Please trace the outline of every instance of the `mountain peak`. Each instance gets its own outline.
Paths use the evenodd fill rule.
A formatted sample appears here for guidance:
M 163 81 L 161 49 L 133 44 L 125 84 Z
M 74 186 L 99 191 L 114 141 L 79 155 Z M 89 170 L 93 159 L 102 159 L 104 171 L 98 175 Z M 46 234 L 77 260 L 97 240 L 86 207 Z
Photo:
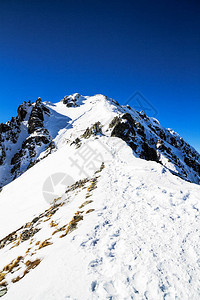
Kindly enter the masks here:
M 200 155 L 173 130 L 164 128 L 157 120 L 128 106 L 122 106 L 114 100 L 103 95 L 85 96 L 76 93 L 65 97 L 58 103 L 44 102 L 39 98 L 34 102 L 24 102 L 17 110 L 18 115 L 5 124 L 0 124 L 0 202 L 0 295 L 9 300 L 16 299 L 24 300 L 29 299 L 156 299 L 175 298 L 198 299 L 198 279 L 200 274 L 197 243 L 199 236 Z
M 18 116 L 5 124 L 0 124 L 0 148 L 1 152 L 0 169 L 0 186 L 3 186 L 19 176 L 41 159 L 60 148 L 57 142 L 62 143 L 62 139 L 60 135 L 56 136 L 59 130 L 64 130 L 68 140 L 69 132 L 73 131 L 72 135 L 77 136 L 80 132 L 89 128 L 99 121 L 101 123 L 103 135 L 122 139 L 131 147 L 135 156 L 143 159 L 156 161 L 164 166 L 174 174 L 186 180 L 199 184 L 200 182 L 200 157 L 198 153 L 175 132 L 171 129 L 166 129 L 161 126 L 158 120 L 154 118 L 149 118 L 143 111 L 139 112 L 130 107 L 124 106 L 120 106 L 118 102 L 106 96 L 99 94 L 92 96 L 83 96 L 78 93 L 73 94 L 65 97 L 60 102 L 51 105 L 47 102 L 43 103 L 40 97 L 33 104 L 29 101 L 20 105 L 17 111 Z

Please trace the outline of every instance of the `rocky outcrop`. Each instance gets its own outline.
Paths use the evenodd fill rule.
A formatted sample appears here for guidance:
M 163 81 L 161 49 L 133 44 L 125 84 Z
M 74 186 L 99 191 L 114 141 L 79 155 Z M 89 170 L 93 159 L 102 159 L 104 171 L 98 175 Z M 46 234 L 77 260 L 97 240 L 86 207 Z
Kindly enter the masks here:
M 4 162 L 6 156 L 5 149 L 5 148 L 4 144 L 0 142 L 0 167 Z
M 134 126 L 135 128 L 135 123 L 133 119 L 130 114 L 126 113 L 121 118 L 117 117 L 112 120 L 109 126 L 111 128 L 113 127 L 111 134 L 112 137 L 118 137 L 128 142 L 132 139 L 131 138 L 135 136 L 135 131 Z
M 125 141 L 133 150 L 138 157 L 148 160 L 159 162 L 171 170 L 175 174 L 186 180 L 197 183 L 200 183 L 200 155 L 188 144 L 180 136 L 169 129 L 162 128 L 157 121 L 147 117 L 143 111 L 143 113 L 135 112 L 138 114 L 135 118 L 128 113 L 117 116 L 110 122 L 109 127 L 111 130 L 111 137 L 118 137 Z M 176 168 L 176 172 L 169 167 L 166 162 L 170 163 Z
M 5 133 L 10 130 L 10 127 L 6 124 L 1 123 L 0 126 L 0 134 L 3 133 Z
M 37 158 L 42 151 L 46 151 L 45 156 L 46 156 L 52 152 L 54 143 L 52 142 L 52 138 L 46 128 L 44 128 L 44 122 L 45 116 L 48 117 L 50 116 L 50 112 L 48 108 L 41 102 L 41 98 L 38 98 L 36 102 L 31 105 L 31 101 L 25 102 L 18 107 L 17 112 L 18 114 L 16 118 L 13 117 L 10 121 L 5 124 L 0 124 L 0 166 L 4 165 L 8 168 L 10 165 L 10 176 L 6 176 L 11 180 L 17 177 L 41 159 Z M 1 188 L 6 182 L 7 184 L 9 179 L 4 179 L 4 182 L 1 182 L 2 178 L 0 178 L 0 186 Z
M 11 121 L 10 121 L 5 124 L 1 123 L 0 126 L 0 142 L 9 141 L 10 141 L 15 144 L 17 141 L 20 131 L 20 123 L 18 119 L 19 118 L 12 118 Z
M 12 118 L 11 121 L 10 121 L 5 124 L 1 123 L 0 126 L 0 167 L 5 162 L 6 156 L 6 145 L 10 143 L 12 144 L 16 144 L 19 136 L 20 130 L 20 123 L 18 118 Z
M 92 126 L 81 128 L 80 135 L 74 135 L 74 141 L 69 139 L 68 141 L 75 145 L 76 148 L 80 148 L 84 139 L 94 138 L 97 139 L 103 135 L 120 138 L 130 146 L 136 156 L 143 159 L 157 162 L 169 169 L 172 173 L 192 182 L 200 184 L 200 155 L 176 133 L 169 129 L 163 128 L 156 119 L 150 118 L 143 112 L 138 112 L 128 107 L 122 107 L 115 101 L 104 96 L 103 99 L 111 104 L 116 115 L 109 125 L 95 121 Z M 22 174 L 27 170 L 46 157 L 55 150 L 55 145 L 52 137 L 44 124 L 49 124 L 48 119 L 52 117 L 50 110 L 39 97 L 35 103 L 25 102 L 18 107 L 16 119 L 13 117 L 9 122 L 0 124 L 0 188 Z M 76 93 L 61 100 L 62 106 L 73 107 L 81 106 L 87 98 Z M 60 118 L 55 114 L 55 123 Z M 95 105 L 94 98 L 89 103 Z M 64 119 L 63 126 L 67 126 Z M 4 176 L 4 171 L 6 167 L 6 175 Z
M 76 107 L 78 106 L 77 101 L 80 97 L 81 95 L 77 93 L 74 94 L 69 96 L 66 96 L 61 100 L 63 103 L 64 104 L 68 107 Z
M 27 110 L 25 108 L 23 104 L 19 106 L 17 111 L 18 115 L 18 119 L 20 122 L 24 121 L 25 118 L 27 114 Z
M 51 137 L 47 129 L 42 129 L 38 132 L 36 133 L 39 135 L 34 136 L 30 136 L 24 141 L 20 150 L 12 157 L 11 162 L 12 167 L 11 172 L 16 178 L 22 171 L 23 173 L 23 168 L 28 169 L 31 164 L 31 167 L 34 163 L 37 157 L 37 153 L 39 148 L 46 146 L 44 145 L 49 145 L 51 142 Z
M 39 128 L 39 129 L 43 127 L 44 115 L 45 114 L 49 115 L 50 113 L 48 108 L 44 106 L 41 102 L 41 98 L 38 98 L 35 105 L 32 109 L 28 123 L 28 133 L 30 134 L 32 133 Z
M 96 123 L 89 128 L 89 127 L 87 128 L 81 137 L 85 138 L 86 139 L 90 138 L 92 135 L 95 136 L 98 134 L 102 135 L 100 134 L 102 134 L 102 126 L 100 122 L 96 122 Z

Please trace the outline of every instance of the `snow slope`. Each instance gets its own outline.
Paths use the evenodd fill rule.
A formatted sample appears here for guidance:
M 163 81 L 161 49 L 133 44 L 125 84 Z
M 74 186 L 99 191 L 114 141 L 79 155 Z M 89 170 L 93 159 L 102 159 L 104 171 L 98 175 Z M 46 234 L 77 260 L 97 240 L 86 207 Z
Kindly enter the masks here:
M 80 139 L 86 128 L 91 131 L 98 130 L 101 135 L 113 137 L 118 137 L 127 142 L 134 152 L 135 156 L 148 160 L 152 160 L 160 163 L 170 170 L 174 174 L 188 181 L 199 184 L 200 182 L 200 155 L 174 131 L 170 129 L 163 128 L 156 119 L 150 118 L 143 112 L 138 112 L 128 106 L 126 107 L 120 106 L 117 102 L 102 95 L 97 95 L 90 97 L 84 97 L 79 94 L 73 94 L 54 104 L 49 102 L 42 103 L 40 97 L 35 103 L 25 102 L 18 107 L 18 116 L 5 124 L 0 124 L 0 188 L 4 186 L 23 174 L 28 169 L 58 149 L 67 142 L 76 142 L 72 140 L 75 136 Z M 89 138 L 88 133 L 91 136 L 94 132 L 86 132 L 84 138 Z M 94 130 L 91 126 L 99 127 Z
M 59 131 L 54 139 L 56 150 L 9 184 L 5 186 L 0 194 L 0 282 L 1 290 L 6 292 L 2 299 L 39 299 L 153 299 L 200 299 L 200 259 L 199 234 L 200 186 L 173 175 L 168 167 L 156 162 L 139 158 L 125 140 L 109 135 L 112 130 L 109 125 L 115 116 L 125 112 L 112 101 L 98 95 L 93 97 L 79 97 L 75 107 L 65 107 L 62 102 L 56 104 L 46 103 L 45 105 L 59 115 L 67 116 L 71 121 Z M 49 185 L 49 193 L 53 197 L 45 202 L 45 184 L 49 178 L 53 180 L 55 174 L 66 174 L 70 180 L 53 186 L 54 190 Z M 83 137 L 86 127 L 90 128 L 97 121 L 104 125 L 102 132 L 94 132 Z M 134 118 L 139 118 L 138 113 L 133 111 Z M 55 193 L 57 200 L 53 201 Z

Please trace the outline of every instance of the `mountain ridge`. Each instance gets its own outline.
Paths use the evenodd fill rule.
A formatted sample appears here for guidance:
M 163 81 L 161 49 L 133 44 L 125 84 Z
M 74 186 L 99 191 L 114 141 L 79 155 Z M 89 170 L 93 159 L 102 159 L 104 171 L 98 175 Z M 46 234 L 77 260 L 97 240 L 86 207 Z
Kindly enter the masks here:
M 68 122 L 75 123 L 67 114 L 70 110 L 75 110 L 89 101 L 91 110 L 95 105 L 95 101 L 106 101 L 108 105 L 112 105 L 113 112 L 118 113 L 115 117 L 113 113 L 113 120 L 106 120 L 105 124 L 100 125 L 105 128 L 109 121 L 108 135 L 117 137 L 127 142 L 134 152 L 137 157 L 158 162 L 168 168 L 174 174 L 186 180 L 199 184 L 200 182 L 200 156 L 198 152 L 186 142 L 173 130 L 162 127 L 156 119 L 148 117 L 143 111 L 139 112 L 129 106 L 121 106 L 114 100 L 102 95 L 96 95 L 92 97 L 84 96 L 77 93 L 65 97 L 57 104 L 53 104 L 46 102 L 42 103 L 41 98 L 38 98 L 32 105 L 30 101 L 24 103 L 18 107 L 18 114 L 16 118 L 13 117 L 10 122 L 0 124 L 0 187 L 2 187 L 22 174 L 36 163 L 57 149 L 55 142 L 58 131 L 70 126 Z M 64 116 L 62 113 L 62 108 L 59 109 L 59 113 L 54 110 L 58 104 L 66 108 Z M 88 124 L 92 126 L 100 120 L 93 120 L 93 124 Z M 56 130 L 51 130 L 58 122 Z M 107 134 L 105 130 L 103 134 Z M 87 127 L 87 124 L 82 125 Z
M 17 140 L 10 148 L 13 155 L 19 152 L 24 142 L 31 139 L 30 148 L 25 146 L 26 156 L 16 157 L 18 174 L 15 179 L 10 177 L 10 183 L 4 185 L 0 193 L 0 295 L 6 300 L 57 300 L 72 299 L 70 300 L 107 299 L 123 300 L 199 299 L 200 281 L 200 247 L 199 238 L 200 186 L 194 182 L 197 178 L 193 169 L 186 165 L 183 159 L 191 157 L 198 165 L 199 154 L 175 133 L 163 128 L 158 121 L 132 109 L 120 106 L 117 102 L 102 95 L 97 95 L 90 97 L 75 94 L 66 97 L 58 103 L 42 102 L 31 104 L 24 104 L 19 110 L 20 126 L 15 128 L 15 121 L 7 125 L 16 135 L 8 130 L 1 135 L 1 139 L 11 138 Z M 187 176 L 176 166 L 176 159 L 180 159 Z M 5 170 L 5 162 L 0 169 L 9 173 L 11 166 Z M 49 143 L 54 143 L 52 150 L 48 152 Z M 30 153 L 37 152 L 32 161 Z M 38 143 L 47 138 L 48 143 Z M 12 159 L 11 154 L 4 162 Z M 5 149 L 11 144 L 4 144 Z M 24 113 L 24 107 L 29 111 Z

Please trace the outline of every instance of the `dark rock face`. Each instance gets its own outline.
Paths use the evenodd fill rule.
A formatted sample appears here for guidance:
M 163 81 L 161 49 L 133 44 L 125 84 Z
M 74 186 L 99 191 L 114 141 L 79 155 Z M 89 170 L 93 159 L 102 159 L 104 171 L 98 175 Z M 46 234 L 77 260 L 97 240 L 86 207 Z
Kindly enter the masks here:
M 7 287 L 2 285 L 1 287 L 0 285 L 0 297 L 4 296 L 8 291 Z
M 163 151 L 161 152 L 168 151 L 168 149 L 164 144 L 163 140 L 159 139 L 158 140 L 156 146 L 158 150 Z M 169 152 L 171 150 L 169 147 Z
M 6 124 L 1 123 L 0 126 L 0 134 L 3 133 L 4 133 L 10 130 L 10 127 Z
M 111 122 L 110 121 L 109 128 L 113 128 L 115 126 L 119 123 L 120 123 L 120 117 L 117 116 L 115 117 L 114 118 Z
M 32 109 L 28 123 L 28 132 L 29 134 L 33 133 L 36 129 L 41 128 L 43 127 L 44 115 L 45 114 L 49 115 L 50 113 L 48 108 L 44 106 L 41 102 L 41 98 L 38 98 L 35 105 Z
M 63 103 L 64 104 L 68 107 L 77 107 L 78 105 L 77 106 L 77 101 L 80 97 L 81 95 L 77 93 L 77 94 L 72 95 L 68 96 L 65 96 L 63 100 L 62 99 Z
M 3 164 L 6 156 L 5 150 L 5 146 L 4 145 L 0 143 L 0 166 Z
M 28 123 L 28 133 L 30 134 L 34 132 L 37 128 L 39 128 L 43 127 L 43 122 L 44 120 L 42 108 L 40 106 L 36 106 L 32 109 L 31 113 Z
M 148 144 L 144 142 L 142 145 L 142 147 L 143 151 L 141 151 L 140 156 L 140 157 L 145 159 L 147 160 L 159 162 L 159 156 L 157 154 L 156 150 L 153 148 L 148 146 Z
M 121 119 L 119 117 L 115 117 L 111 122 L 109 125 L 110 128 L 114 128 L 113 129 L 111 133 L 111 137 L 118 137 L 122 139 L 128 143 L 133 142 L 133 138 L 135 135 L 135 122 L 131 116 L 131 115 L 127 113 L 123 115 Z
M 36 159 L 34 158 L 30 163 L 27 168 L 28 169 L 29 169 L 39 162 L 40 161 L 44 159 L 45 158 L 54 151 L 55 147 L 55 145 L 53 141 L 51 141 L 48 145 L 45 151 L 45 155 L 41 158 L 36 158 Z
M 106 132 L 110 131 L 111 137 L 118 137 L 127 143 L 132 149 L 137 157 L 147 160 L 158 162 L 168 168 L 174 174 L 192 182 L 200 184 L 200 155 L 177 134 L 170 130 L 162 127 L 157 120 L 147 117 L 145 113 L 134 111 L 129 107 L 125 109 L 113 100 L 111 104 L 115 104 L 119 113 L 109 124 L 109 128 Z M 55 150 L 55 145 L 47 129 L 44 127 L 45 121 L 50 115 L 50 110 L 42 102 L 40 97 L 35 103 L 25 102 L 17 108 L 18 116 L 5 124 L 0 124 L 0 188 L 22 174 L 42 159 L 46 157 Z M 76 148 L 80 147 L 82 143 L 82 139 L 86 139 L 103 135 L 102 131 L 105 125 L 97 121 L 95 124 L 87 128 L 83 134 L 77 138 L 70 144 L 75 144 Z M 68 107 L 76 107 L 81 104 L 81 99 L 79 93 L 66 97 L 61 101 Z M 8 179 L 2 176 L 2 172 L 5 168 L 9 168 Z
M 133 119 L 129 113 L 125 113 L 121 118 L 119 117 L 118 116 L 113 119 L 109 125 L 109 128 L 113 128 L 111 133 L 111 137 L 116 137 L 120 138 L 126 142 L 135 152 L 137 148 L 136 142 L 135 144 L 136 127 L 136 123 Z
M 20 174 L 21 166 L 22 168 L 24 164 L 25 165 L 27 170 L 30 166 L 33 166 L 37 157 L 37 153 L 36 149 L 37 149 L 45 145 L 47 145 L 51 143 L 51 137 L 47 129 L 41 129 L 37 131 L 38 135 L 33 137 L 29 136 L 22 144 L 22 146 L 20 150 L 15 154 L 11 160 L 11 165 L 13 166 L 11 170 L 11 173 L 16 177 Z
M 18 108 L 17 112 L 18 114 L 18 118 L 20 122 L 24 121 L 25 118 L 27 114 L 27 111 L 24 107 L 24 105 L 20 105 Z
M 200 162 L 199 164 L 196 160 L 195 162 L 195 159 L 187 157 L 186 158 L 185 156 L 184 161 L 188 167 L 192 168 L 196 173 L 197 171 L 197 173 L 200 177 Z
M 10 121 L 5 124 L 0 124 L 0 166 L 5 165 L 10 167 L 10 178 L 14 179 L 20 175 L 40 160 L 38 157 L 39 153 L 46 150 L 45 157 L 54 150 L 52 139 L 48 131 L 44 126 L 43 122 L 44 120 L 44 116 L 50 116 L 50 112 L 48 108 L 42 104 L 40 97 L 35 103 L 25 102 L 19 106 L 17 112 L 18 114 L 16 118 L 12 118 Z M 0 177 L 0 187 L 3 186 Z M 16 151 L 12 151 L 15 144 Z M 7 158 L 7 154 L 12 157 L 9 159 Z M 8 183 L 4 178 L 5 184 Z
M 70 145 L 73 145 L 73 143 L 76 147 L 77 150 L 81 145 L 82 143 L 81 144 L 81 139 L 80 138 L 76 138 Z
M 0 167 L 5 162 L 6 156 L 6 143 L 12 142 L 10 143 L 16 144 L 19 136 L 20 130 L 20 125 L 18 118 L 12 118 L 11 121 L 10 121 L 5 124 L 1 123 L 0 126 Z
M 171 172 L 185 179 L 200 184 L 200 155 L 189 145 L 181 137 L 167 129 L 161 127 L 157 121 L 153 121 L 144 114 L 146 113 L 138 113 L 138 116 L 134 118 L 128 113 L 123 114 L 114 118 L 109 125 L 109 128 L 113 130 L 111 132 L 111 137 L 118 137 L 125 141 L 133 150 L 137 156 L 144 159 L 158 162 L 165 165 L 166 161 L 173 164 L 177 168 L 177 173 L 173 171 Z
M 85 130 L 84 134 L 80 137 L 86 138 L 86 139 L 93 135 L 102 134 L 101 125 L 101 123 L 100 122 L 96 122 L 93 126 L 92 125 L 90 129 L 89 127 Z

